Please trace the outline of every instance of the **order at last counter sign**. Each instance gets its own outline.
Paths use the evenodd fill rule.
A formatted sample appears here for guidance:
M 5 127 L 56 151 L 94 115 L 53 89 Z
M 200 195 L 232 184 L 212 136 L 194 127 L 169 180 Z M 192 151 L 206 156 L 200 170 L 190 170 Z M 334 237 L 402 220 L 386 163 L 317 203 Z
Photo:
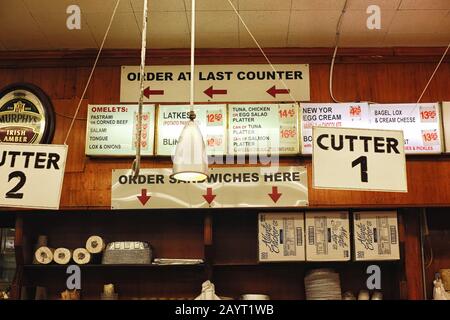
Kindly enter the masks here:
M 313 127 L 313 188 L 335 189 L 402 192 L 407 192 L 406 163 L 404 151 L 404 140 L 402 131 L 387 130 Z
M 0 206 L 11 207 L 37 208 L 50 209 L 59 209 L 60 199 L 65 167 L 67 151 L 67 145 L 35 145 L 13 144 L 0 144 Z

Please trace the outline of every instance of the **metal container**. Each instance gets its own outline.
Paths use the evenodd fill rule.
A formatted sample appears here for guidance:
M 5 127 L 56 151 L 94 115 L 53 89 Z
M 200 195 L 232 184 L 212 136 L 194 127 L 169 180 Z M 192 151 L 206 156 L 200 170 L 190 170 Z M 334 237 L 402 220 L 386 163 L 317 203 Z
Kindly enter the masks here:
M 152 251 L 151 247 L 148 243 L 139 241 L 120 241 L 118 242 L 113 242 L 108 244 L 102 258 L 102 264 L 151 264 L 152 258 Z

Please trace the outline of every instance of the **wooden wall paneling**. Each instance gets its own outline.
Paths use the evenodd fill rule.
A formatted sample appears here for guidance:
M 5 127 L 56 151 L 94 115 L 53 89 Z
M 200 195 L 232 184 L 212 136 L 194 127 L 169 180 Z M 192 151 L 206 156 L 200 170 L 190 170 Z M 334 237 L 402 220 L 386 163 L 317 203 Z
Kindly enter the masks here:
M 424 298 L 422 267 L 421 241 L 420 232 L 420 210 L 416 209 L 403 209 L 402 220 L 404 224 L 404 275 L 406 279 L 407 297 L 408 300 L 419 300 Z
M 433 62 L 421 63 L 378 63 L 386 61 L 382 58 L 372 59 L 374 63 L 364 63 L 360 58 L 374 55 L 402 57 L 404 61 L 413 57 L 425 57 L 424 50 L 402 51 L 374 49 L 360 50 L 339 50 L 339 60 L 344 62 L 335 64 L 334 89 L 335 96 L 340 100 L 367 100 L 379 102 L 412 102 L 416 100 L 428 78 L 434 69 L 439 49 L 428 49 Z M 408 174 L 409 190 L 408 194 L 372 192 L 309 190 L 311 206 L 316 207 L 342 206 L 351 207 L 376 205 L 381 206 L 418 206 L 422 205 L 439 206 L 450 205 L 450 192 L 447 181 L 450 176 L 449 158 L 445 156 L 425 156 L 419 159 L 415 157 L 408 157 Z M 95 208 L 106 208 L 110 207 L 111 168 L 128 168 L 131 164 L 131 160 L 112 159 L 108 161 L 100 159 L 88 159 L 84 155 L 85 122 L 77 121 L 72 136 L 78 141 L 69 144 L 69 160 L 63 190 L 62 208 L 90 207 Z M 60 104 L 65 100 L 64 112 L 71 110 L 81 96 L 90 71 L 90 66 L 71 67 L 69 62 L 68 66 L 51 68 L 37 65 L 30 68 L 16 64 L 16 68 L 0 68 L 0 81 L 12 82 L 27 80 L 43 88 L 55 103 L 59 114 Z M 99 66 L 95 72 L 85 98 L 89 103 L 119 103 L 120 87 L 120 65 L 128 62 L 128 58 L 138 61 L 132 52 L 108 52 L 103 58 L 111 57 L 116 62 L 108 66 Z M 311 79 L 311 102 L 332 101 L 328 91 L 329 59 L 324 63 L 310 63 Z M 228 53 L 234 63 L 260 62 L 258 52 L 241 50 L 228 51 L 210 50 L 201 52 L 198 56 L 207 59 L 209 63 L 227 63 L 231 61 L 222 62 Z M 424 101 L 436 101 L 449 100 L 448 79 L 450 72 L 450 63 L 445 62 L 430 85 L 429 91 L 424 97 Z M 299 63 L 302 59 L 328 55 L 330 50 L 286 50 L 272 50 L 272 56 L 278 63 L 287 62 Z M 157 56 L 148 56 L 155 63 L 184 63 L 188 55 L 182 50 L 171 51 L 150 51 Z M 65 57 L 84 57 L 88 63 L 92 62 L 87 53 L 55 53 L 48 53 L 47 59 Z M 306 164 L 311 170 L 310 157 L 302 158 L 281 158 L 281 165 Z M 158 157 L 145 162 L 145 167 L 170 166 L 169 162 Z M 14 58 L 24 63 L 27 55 L 23 53 Z M 56 137 L 60 137 L 64 134 L 58 125 Z M 86 108 L 83 104 L 81 115 L 85 115 Z M 67 123 L 58 117 L 58 123 Z
M 68 148 L 68 152 L 65 173 L 77 172 L 81 173 L 84 172 L 85 166 L 85 140 L 87 109 L 88 100 L 83 100 L 78 114 L 67 142 Z M 79 100 L 75 99 L 55 99 L 52 101 L 54 106 L 56 115 L 56 121 L 55 134 L 52 143 L 57 144 L 63 144 L 69 129 L 71 122 L 76 110 Z
M 15 226 L 15 234 L 14 245 L 16 264 L 16 270 L 14 278 L 11 287 L 11 299 L 18 300 L 21 294 L 21 288 L 23 281 L 24 275 L 23 271 L 23 267 L 25 263 L 24 244 L 24 239 L 23 220 L 21 216 L 17 216 Z

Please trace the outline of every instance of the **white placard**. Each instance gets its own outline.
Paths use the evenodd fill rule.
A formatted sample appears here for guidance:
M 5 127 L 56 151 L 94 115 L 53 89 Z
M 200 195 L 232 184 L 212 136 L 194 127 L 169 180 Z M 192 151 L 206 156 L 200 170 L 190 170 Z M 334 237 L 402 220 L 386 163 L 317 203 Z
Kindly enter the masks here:
M 195 72 L 195 102 L 252 102 L 265 101 L 270 102 L 293 101 L 310 101 L 309 64 L 282 64 L 274 65 L 276 72 L 267 64 L 245 65 L 197 65 Z M 144 93 L 146 102 L 167 102 L 171 103 L 180 102 L 185 103 L 189 101 L 190 66 L 186 65 L 163 65 L 159 66 L 146 66 L 145 71 Z M 122 66 L 121 75 L 120 102 L 137 102 L 140 90 L 140 77 L 139 66 Z M 287 86 L 285 89 L 281 78 Z
M 372 211 L 370 212 L 354 212 L 353 227 L 354 232 L 353 236 L 354 250 L 354 257 L 356 261 L 379 260 L 400 260 L 400 253 L 398 231 L 397 211 Z
M 350 240 L 349 217 L 348 212 L 308 212 L 305 214 L 306 242 L 306 261 L 346 261 L 350 260 Z
M 450 153 L 450 102 L 443 102 L 442 104 L 443 118 L 443 125 L 445 144 L 445 151 L 446 153 Z
M 195 105 L 194 109 L 196 114 L 196 121 L 204 138 L 207 154 L 212 155 L 222 155 L 226 154 L 226 122 L 227 116 L 226 109 L 226 105 L 222 104 L 208 104 L 206 105 Z M 174 154 L 175 148 L 183 128 L 189 120 L 189 105 L 159 105 L 158 109 L 157 136 L 156 154 L 162 156 L 170 156 Z
M 260 213 L 258 217 L 258 230 L 259 252 L 259 262 L 291 261 L 305 261 L 305 245 L 304 240 L 305 234 L 304 230 L 305 226 L 304 217 L 304 213 Z
M 289 207 L 308 206 L 307 172 L 305 167 L 249 167 L 213 168 L 209 170 L 210 174 L 208 182 L 190 183 L 178 181 L 170 177 L 173 169 L 141 169 L 139 177 L 133 178 L 130 170 L 112 170 L 112 184 L 111 201 L 112 209 L 137 209 L 160 208 L 206 208 L 211 207 L 215 208 L 248 207 Z
M 369 104 L 371 127 L 374 128 L 388 130 L 403 130 L 405 141 L 405 154 L 426 153 L 441 153 L 441 137 L 440 120 L 439 103 L 409 103 L 407 104 Z
M 136 153 L 136 137 L 138 114 L 138 105 L 88 105 L 88 110 L 86 134 L 85 154 L 91 156 L 134 156 Z M 153 155 L 154 141 L 155 115 L 155 105 L 144 105 L 142 116 L 141 151 L 141 155 Z
M 360 128 L 370 128 L 369 121 L 369 108 L 367 103 L 300 103 L 301 115 L 301 134 L 302 154 L 312 154 L 312 126 L 333 127 Z
M 299 154 L 298 113 L 298 104 L 237 104 L 235 105 L 229 105 L 229 153 L 234 155 L 239 154 Z
M 397 192 L 407 192 L 406 164 L 403 141 L 403 132 L 371 129 L 360 129 L 313 127 L 313 188 L 355 190 L 388 191 Z
M 66 161 L 67 149 L 66 145 L 17 144 L 6 144 L 2 143 L 0 146 L 0 206 L 11 207 L 52 209 L 59 209 L 60 199 Z

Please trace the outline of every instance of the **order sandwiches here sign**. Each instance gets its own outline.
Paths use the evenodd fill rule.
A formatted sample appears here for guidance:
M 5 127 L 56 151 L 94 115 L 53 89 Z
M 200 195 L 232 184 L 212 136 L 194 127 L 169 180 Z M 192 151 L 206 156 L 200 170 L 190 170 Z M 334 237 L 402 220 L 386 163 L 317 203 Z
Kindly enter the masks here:
M 353 190 L 387 191 L 396 192 L 407 192 L 406 163 L 404 149 L 403 131 L 367 129 L 313 127 L 313 188 Z

